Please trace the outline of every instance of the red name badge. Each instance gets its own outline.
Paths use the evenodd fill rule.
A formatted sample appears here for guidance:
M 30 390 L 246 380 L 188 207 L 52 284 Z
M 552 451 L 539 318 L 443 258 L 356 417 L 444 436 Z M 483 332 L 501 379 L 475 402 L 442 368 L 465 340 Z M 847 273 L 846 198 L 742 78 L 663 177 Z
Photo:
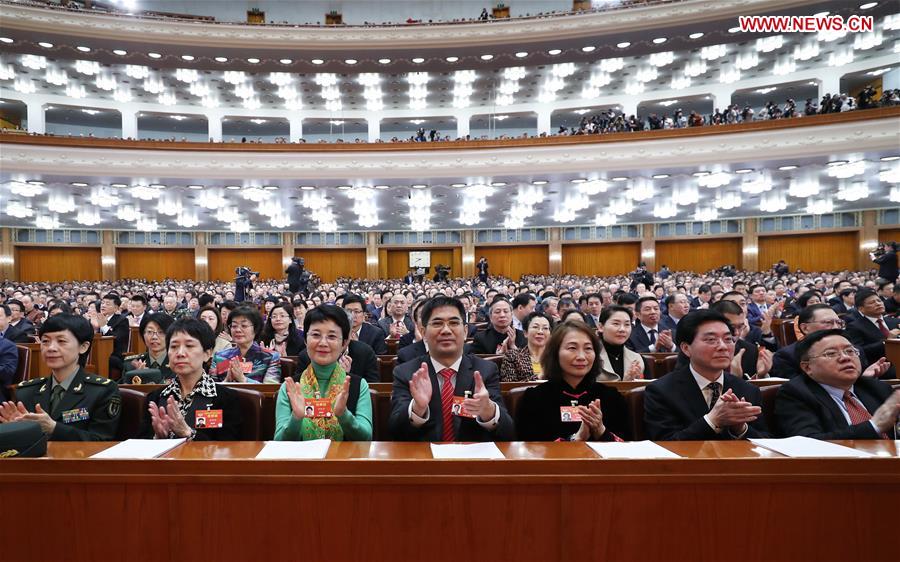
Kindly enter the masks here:
M 195 429 L 204 429 L 219 428 L 223 427 L 223 410 L 219 409 L 214 410 L 197 410 L 195 413 Z
M 253 367 L 253 363 L 251 362 L 240 362 L 240 366 L 243 374 L 248 374 L 252 372 Z
M 561 406 L 560 411 L 561 421 L 566 422 L 582 422 L 582 417 L 578 411 L 577 407 L 571 406 Z
M 307 399 L 306 401 L 305 416 L 309 418 L 331 418 L 333 414 L 330 402 L 328 399 Z
M 468 412 L 463 405 L 465 398 L 461 396 L 453 396 L 451 409 L 451 413 L 457 416 L 471 418 L 475 418 L 476 416 Z

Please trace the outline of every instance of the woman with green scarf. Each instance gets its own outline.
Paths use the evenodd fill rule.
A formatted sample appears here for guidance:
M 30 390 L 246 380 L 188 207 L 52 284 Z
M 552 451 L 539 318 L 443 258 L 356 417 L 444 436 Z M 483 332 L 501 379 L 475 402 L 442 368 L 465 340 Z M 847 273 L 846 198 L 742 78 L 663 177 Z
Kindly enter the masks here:
M 304 332 L 311 364 L 303 371 L 286 380 L 279 392 L 276 403 L 275 440 L 289 441 L 296 440 L 330 439 L 336 441 L 371 441 L 373 428 L 372 407 L 368 384 L 364 379 L 347 373 L 349 357 L 344 357 L 349 340 L 350 322 L 345 311 L 335 305 L 323 304 L 307 311 L 304 321 Z

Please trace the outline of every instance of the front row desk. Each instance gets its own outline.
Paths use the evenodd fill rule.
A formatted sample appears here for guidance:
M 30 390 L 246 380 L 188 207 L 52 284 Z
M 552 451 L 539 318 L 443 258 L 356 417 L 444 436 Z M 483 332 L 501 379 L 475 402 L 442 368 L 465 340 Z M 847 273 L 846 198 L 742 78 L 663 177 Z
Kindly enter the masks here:
M 660 445 L 684 458 L 657 460 L 603 460 L 583 443 L 498 443 L 503 460 L 433 460 L 428 444 L 384 442 L 332 443 L 325 460 L 254 460 L 263 442 L 186 443 L 151 461 L 86 459 L 111 443 L 49 443 L 49 458 L 0 460 L 0 493 L 7 513 L 0 531 L 4 561 L 163 560 L 253 561 L 312 560 L 520 561 L 635 560 L 705 562 L 740 560 L 885 561 L 898 559 L 898 507 L 900 503 L 900 441 L 839 442 L 875 455 L 864 459 L 790 459 L 745 441 L 728 442 L 664 442 Z

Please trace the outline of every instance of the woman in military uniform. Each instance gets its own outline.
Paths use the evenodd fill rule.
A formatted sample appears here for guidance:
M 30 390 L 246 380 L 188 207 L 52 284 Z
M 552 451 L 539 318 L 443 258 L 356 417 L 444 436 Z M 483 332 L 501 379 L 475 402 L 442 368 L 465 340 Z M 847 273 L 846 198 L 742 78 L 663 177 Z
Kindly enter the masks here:
M 210 359 L 216 336 L 206 322 L 193 318 L 181 318 L 173 323 L 166 332 L 167 351 L 170 367 L 176 377 L 167 386 L 150 394 L 147 400 L 147 413 L 141 435 L 145 438 L 186 438 L 190 439 L 224 441 L 241 439 L 241 412 L 236 391 L 216 383 L 204 370 L 204 363 Z
M 50 376 L 23 381 L 16 389 L 17 404 L 10 401 L 0 404 L 0 422 L 4 423 L 25 420 L 36 421 L 52 441 L 93 441 L 114 440 L 119 423 L 121 399 L 117 384 L 109 379 L 88 374 L 83 367 L 86 361 L 94 333 L 90 322 L 82 317 L 70 314 L 59 314 L 48 318 L 39 330 L 42 358 L 51 371 Z
M 147 349 L 144 353 L 124 357 L 124 372 L 122 376 L 122 384 L 161 383 L 169 383 L 174 377 L 169 365 L 166 349 L 165 332 L 175 320 L 170 316 L 162 313 L 144 314 L 139 327 L 139 333 L 144 342 Z

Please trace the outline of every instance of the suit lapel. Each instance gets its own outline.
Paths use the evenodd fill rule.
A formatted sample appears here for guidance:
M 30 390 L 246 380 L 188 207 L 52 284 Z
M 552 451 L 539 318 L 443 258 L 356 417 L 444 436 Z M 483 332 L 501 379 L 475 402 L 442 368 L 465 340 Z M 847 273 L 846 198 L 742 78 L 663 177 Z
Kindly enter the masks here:
M 429 409 L 430 419 L 435 420 L 433 440 L 440 441 L 443 433 L 441 388 L 430 356 L 426 355 L 424 361 L 428 364 L 429 375 L 432 386 L 432 396 L 429 405 Z
M 680 372 L 675 372 L 666 376 L 675 376 L 685 405 L 689 410 L 692 417 L 697 418 L 704 416 L 709 412 L 709 407 L 690 370 L 689 366 L 685 366 Z
M 805 384 L 809 390 L 822 407 L 829 413 L 834 423 L 841 429 L 849 427 L 846 419 L 843 413 L 833 399 L 824 388 L 806 375 L 803 375 Z

